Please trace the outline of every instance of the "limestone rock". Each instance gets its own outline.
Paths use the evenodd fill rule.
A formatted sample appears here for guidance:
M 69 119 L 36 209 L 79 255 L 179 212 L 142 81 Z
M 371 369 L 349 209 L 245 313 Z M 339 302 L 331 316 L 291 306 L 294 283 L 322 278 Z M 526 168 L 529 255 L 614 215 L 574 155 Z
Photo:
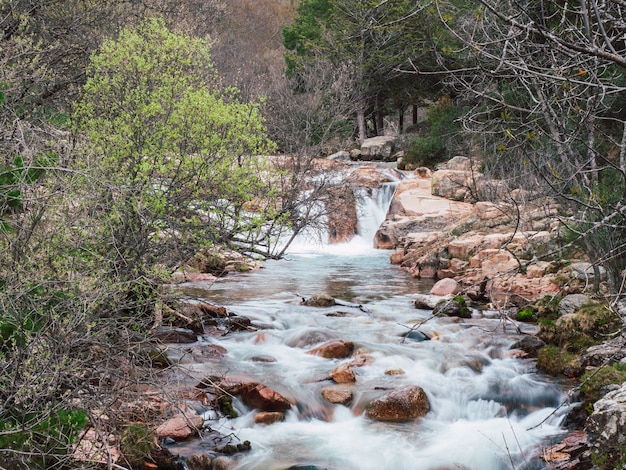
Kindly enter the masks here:
M 307 352 L 309 354 L 316 355 L 330 359 L 336 359 L 350 357 L 354 351 L 354 343 L 350 341 L 339 340 L 335 341 L 331 341 L 323 344 Z
M 367 161 L 376 160 L 389 160 L 393 154 L 395 138 L 392 136 L 379 136 L 365 139 L 361 146 L 361 153 L 360 158 Z
M 392 391 L 368 404 L 365 414 L 367 418 L 379 421 L 396 422 L 400 422 L 409 421 L 424 416 L 430 409 L 430 404 L 427 396 L 423 389 L 419 386 L 411 385 Z
M 588 435 L 589 447 L 592 453 L 599 457 L 602 456 L 605 460 L 604 468 L 616 468 L 618 463 L 623 465 L 623 450 L 626 445 L 626 434 L 624 430 L 626 426 L 626 384 L 623 384 L 620 389 L 608 393 L 593 405 L 593 412 L 587 420 L 585 429 Z

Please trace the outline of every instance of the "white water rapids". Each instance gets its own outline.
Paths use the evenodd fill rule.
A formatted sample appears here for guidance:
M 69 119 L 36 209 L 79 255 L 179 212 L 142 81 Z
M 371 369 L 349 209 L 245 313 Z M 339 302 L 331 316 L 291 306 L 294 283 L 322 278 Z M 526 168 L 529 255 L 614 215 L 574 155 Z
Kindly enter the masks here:
M 322 247 L 297 246 L 285 260 L 265 262 L 265 268 L 252 273 L 230 275 L 214 283 L 209 290 L 194 289 L 193 294 L 249 318 L 260 331 L 232 333 L 220 338 L 206 337 L 205 341 L 218 344 L 229 351 L 223 358 L 189 362 L 183 365 L 198 379 L 210 375 L 228 375 L 247 378 L 264 384 L 297 403 L 286 415 L 286 421 L 270 425 L 254 424 L 255 411 L 236 401 L 239 418 L 210 421 L 210 427 L 251 442 L 252 450 L 238 454 L 236 469 L 257 470 L 282 470 L 290 468 L 353 470 L 410 470 L 461 469 L 484 470 L 544 468 L 536 453 L 562 432 L 560 428 L 566 409 L 555 410 L 563 397 L 558 386 L 536 372 L 533 361 L 511 358 L 510 347 L 516 339 L 514 331 L 505 331 L 497 316 L 475 311 L 472 319 L 432 318 L 420 326 L 420 331 L 438 339 L 418 342 L 401 337 L 411 326 L 430 318 L 432 312 L 413 308 L 414 293 L 427 293 L 431 285 L 415 279 L 389 263 L 389 253 L 371 248 L 372 230 L 381 220 L 365 207 L 361 213 L 374 219 L 361 227 L 364 235 L 346 244 Z M 306 354 L 309 349 L 332 338 L 353 341 L 358 351 L 372 358 L 371 364 L 353 368 L 358 381 L 350 387 L 354 395 L 351 406 L 331 405 L 322 398 L 320 389 L 334 385 L 327 378 L 331 370 L 347 360 L 333 360 Z M 424 388 L 432 408 L 424 418 L 401 424 L 381 423 L 364 418 L 362 411 L 367 403 L 387 390 L 413 384 Z M 364 309 L 338 306 L 319 308 L 300 305 L 301 298 L 321 293 L 363 305 Z M 260 362 L 253 357 L 272 357 L 276 362 Z M 405 372 L 390 376 L 391 370 Z

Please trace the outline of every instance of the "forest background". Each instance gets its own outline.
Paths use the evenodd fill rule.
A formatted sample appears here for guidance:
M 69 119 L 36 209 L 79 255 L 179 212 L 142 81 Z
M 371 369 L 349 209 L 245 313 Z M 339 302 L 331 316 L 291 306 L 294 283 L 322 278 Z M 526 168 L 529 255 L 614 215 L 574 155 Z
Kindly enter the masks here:
M 337 150 L 355 148 L 367 137 L 391 132 L 405 140 L 404 164 L 430 167 L 458 153 L 474 158 L 483 173 L 506 183 L 505 191 L 476 193 L 477 199 L 508 199 L 514 211 L 520 197 L 559 201 L 564 234 L 562 250 L 575 247 L 607 272 L 606 304 L 614 307 L 623 296 L 626 259 L 626 116 L 625 108 L 626 24 L 621 0 L 575 2 L 518 1 L 300 0 L 255 1 L 241 0 L 107 0 L 0 0 L 0 451 L 1 468 L 63 468 L 72 465 L 71 447 L 82 430 L 107 415 L 106 429 L 134 441 L 118 404 L 151 379 L 156 358 L 151 336 L 170 300 L 160 287 L 174 271 L 200 251 L 210 255 L 224 248 L 250 254 L 281 257 L 276 239 L 324 220 L 313 208 L 334 199 L 338 189 L 312 162 Z

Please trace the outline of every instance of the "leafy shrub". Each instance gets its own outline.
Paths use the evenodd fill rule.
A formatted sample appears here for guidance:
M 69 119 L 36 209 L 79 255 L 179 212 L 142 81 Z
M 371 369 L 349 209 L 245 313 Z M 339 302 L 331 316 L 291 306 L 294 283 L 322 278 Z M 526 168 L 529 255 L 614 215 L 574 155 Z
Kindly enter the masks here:
M 426 134 L 416 137 L 410 144 L 404 156 L 404 163 L 416 166 L 425 166 L 432 167 L 438 163 L 446 159 L 449 150 L 450 138 L 458 128 L 458 124 L 454 121 L 459 117 L 461 110 L 448 98 L 442 98 L 434 105 L 429 109 L 426 121 L 428 130 Z

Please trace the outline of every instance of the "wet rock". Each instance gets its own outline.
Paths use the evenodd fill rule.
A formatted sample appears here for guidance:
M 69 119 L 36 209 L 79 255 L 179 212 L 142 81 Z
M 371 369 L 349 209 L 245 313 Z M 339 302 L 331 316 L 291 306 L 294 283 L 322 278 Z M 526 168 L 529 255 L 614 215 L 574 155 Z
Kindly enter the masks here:
M 384 374 L 387 375 L 394 376 L 403 375 L 406 373 L 403 369 L 397 368 L 395 369 L 388 369 L 384 371 Z
M 348 383 L 352 383 L 356 382 L 356 377 L 349 364 L 342 364 L 337 367 L 330 372 L 330 377 L 334 382 L 342 384 Z
M 157 437 L 160 439 L 170 438 L 179 441 L 185 440 L 197 434 L 199 429 L 201 429 L 204 423 L 203 418 L 197 414 L 187 412 L 189 413 L 181 413 L 169 419 L 156 428 L 155 432 Z
M 545 470 L 590 470 L 593 466 L 587 444 L 587 434 L 583 431 L 577 430 L 569 433 L 561 442 L 542 450 L 541 458 L 546 463 Z
M 258 424 L 262 424 L 269 425 L 278 422 L 283 421 L 286 415 L 282 412 L 259 412 L 254 418 L 254 423 Z
M 197 341 L 197 335 L 193 330 L 184 328 L 177 328 L 161 327 L 156 330 L 154 334 L 155 338 L 163 342 L 168 343 L 191 343 Z
M 338 340 L 334 341 L 328 342 L 308 351 L 307 354 L 315 355 L 331 359 L 336 359 L 350 357 L 354 351 L 354 343 L 350 341 Z
M 593 404 L 593 412 L 587 420 L 585 429 L 588 435 L 589 448 L 594 456 L 604 459 L 604 468 L 617 468 L 625 463 L 624 449 L 626 445 L 626 434 L 624 430 L 626 426 L 626 383 L 617 390 L 608 393 Z
M 298 333 L 297 335 L 285 342 L 288 346 L 293 347 L 303 348 L 308 347 L 324 342 L 334 341 L 337 338 L 326 330 L 309 329 L 303 332 Z
M 513 349 L 519 349 L 523 351 L 531 357 L 537 357 L 538 352 L 546 343 L 539 338 L 533 335 L 524 335 L 521 339 L 515 342 L 511 347 Z
M 213 465 L 212 470 L 229 470 L 234 468 L 236 461 L 231 458 L 223 456 L 219 456 L 213 460 Z
M 277 362 L 276 358 L 273 357 L 268 355 L 261 355 L 257 356 L 254 356 L 249 359 L 254 362 L 272 363 Z
M 457 317 L 464 318 L 471 318 L 471 312 L 467 306 L 466 301 L 462 298 L 457 297 L 455 298 L 439 302 L 433 310 L 433 315 L 441 315 Z
M 336 305 L 335 299 L 331 296 L 327 294 L 323 293 L 324 294 L 317 294 L 304 301 L 304 305 L 316 307 L 327 307 Z
M 428 398 L 422 388 L 418 386 L 412 385 L 395 390 L 371 402 L 367 405 L 365 414 L 367 418 L 380 421 L 395 422 L 400 422 L 409 421 L 424 416 L 430 410 L 430 406 Z
M 451 278 L 445 278 L 441 279 L 434 284 L 430 291 L 430 294 L 435 295 L 441 296 L 452 295 L 458 293 L 460 289 L 460 287 L 457 281 Z
M 349 405 L 353 398 L 353 393 L 349 390 L 344 388 L 332 387 L 327 388 L 323 388 L 321 391 L 323 398 L 332 404 Z
M 186 467 L 190 470 L 213 470 L 212 461 L 210 455 L 204 454 L 194 454 L 196 455 L 189 456 L 186 460 Z
M 452 296 L 447 296 L 443 298 L 440 296 L 425 294 L 417 294 L 415 297 L 414 304 L 416 309 L 430 310 L 434 309 L 438 302 L 440 302 L 443 300 L 447 300 L 452 298 Z
M 422 341 L 429 340 L 431 338 L 424 333 L 418 330 L 409 330 L 401 335 L 401 337 L 409 339 L 420 342 Z
M 243 402 L 249 407 L 263 411 L 274 412 L 283 412 L 288 410 L 291 406 L 291 402 L 277 392 L 262 384 L 258 383 L 247 383 L 242 385 L 239 394 Z

